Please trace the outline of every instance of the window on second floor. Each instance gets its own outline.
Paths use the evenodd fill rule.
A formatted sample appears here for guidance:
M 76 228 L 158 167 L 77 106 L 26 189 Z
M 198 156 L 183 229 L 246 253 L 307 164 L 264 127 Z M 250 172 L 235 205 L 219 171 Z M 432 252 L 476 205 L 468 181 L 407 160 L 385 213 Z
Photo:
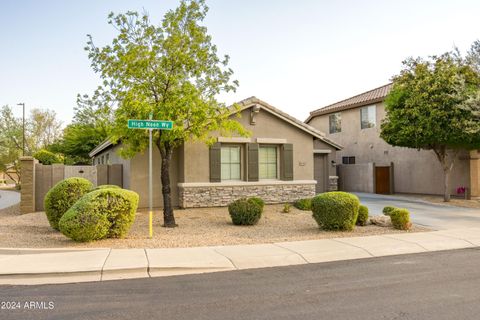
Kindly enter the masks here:
M 240 147 L 238 146 L 221 146 L 221 180 L 241 180 L 241 168 Z
M 331 134 L 341 132 L 341 113 L 335 113 L 331 115 L 329 115 L 329 133 Z
M 376 107 L 377 106 L 373 105 L 372 106 L 362 107 L 360 110 L 361 129 L 372 128 L 376 126 Z

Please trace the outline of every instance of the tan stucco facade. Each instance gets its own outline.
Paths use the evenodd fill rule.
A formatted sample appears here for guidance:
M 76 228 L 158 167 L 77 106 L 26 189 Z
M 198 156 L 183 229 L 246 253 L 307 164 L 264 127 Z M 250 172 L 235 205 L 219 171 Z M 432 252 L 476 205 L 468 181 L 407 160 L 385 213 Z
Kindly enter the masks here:
M 313 176 L 313 157 L 314 139 L 311 135 L 293 126 L 265 110 L 261 110 L 256 116 L 256 125 L 250 124 L 250 109 L 246 109 L 241 112 L 241 118 L 236 119 L 252 134 L 247 141 L 255 142 L 259 139 L 272 139 L 273 143 L 264 143 L 273 145 L 277 144 L 274 139 L 278 139 L 286 143 L 294 144 L 293 163 L 294 176 L 296 180 L 311 180 Z M 193 142 L 185 144 L 184 154 L 185 182 L 209 182 L 209 167 L 208 146 L 202 142 Z M 245 146 L 246 142 L 224 142 L 241 146 L 242 162 L 244 168 L 245 156 Z M 321 142 L 316 142 L 323 149 L 335 152 L 335 148 Z
M 336 153 L 336 162 L 342 165 L 342 157 L 349 157 L 354 156 L 356 164 L 374 163 L 378 166 L 387 166 L 393 163 L 394 169 L 394 191 L 400 193 L 435 194 L 439 195 L 443 194 L 443 171 L 433 151 L 419 150 L 407 148 L 393 147 L 380 138 L 380 125 L 385 116 L 384 102 L 377 102 L 376 107 L 376 124 L 374 128 L 361 129 L 360 120 L 360 107 L 341 111 L 341 132 L 329 134 L 329 113 L 313 117 L 308 123 L 314 127 L 326 133 L 328 138 L 342 145 L 344 148 Z M 478 189 L 478 173 L 470 172 L 471 168 L 477 168 L 474 164 L 476 160 L 470 160 L 469 152 L 463 152 L 458 156 L 451 177 L 451 194 L 455 196 L 457 187 L 463 186 L 468 187 L 472 192 L 472 196 Z
M 172 159 L 170 173 L 173 205 L 182 207 L 226 205 L 233 199 L 243 196 L 262 195 L 268 203 L 292 201 L 299 198 L 313 196 L 315 192 L 314 167 L 314 152 L 320 152 L 328 158 L 328 167 L 325 177 L 327 186 L 329 176 L 335 175 L 335 168 L 330 162 L 336 158 L 335 153 L 339 147 L 323 140 L 323 136 L 312 128 L 307 127 L 299 121 L 262 105 L 258 101 L 244 107 L 239 116 L 233 115 L 250 133 L 250 137 L 221 137 L 214 133 L 212 134 L 221 145 L 234 145 L 240 147 L 241 165 L 241 181 L 210 182 L 210 150 L 208 145 L 199 141 L 186 143 L 176 150 Z M 279 173 L 277 179 L 271 180 L 247 181 L 247 143 L 257 143 L 261 146 L 266 145 L 280 147 L 285 144 L 291 144 L 293 148 L 293 181 L 282 181 Z M 140 207 L 146 207 L 148 203 L 148 152 L 140 153 L 128 161 L 118 156 L 119 146 L 107 148 L 94 156 L 94 161 L 110 152 L 109 159 L 110 163 L 122 163 L 124 167 L 124 186 L 140 194 Z M 156 146 L 153 155 L 153 166 L 154 176 L 153 183 L 154 207 L 162 207 L 160 168 L 161 158 Z M 254 121 L 251 120 L 253 106 L 261 108 L 253 113 Z M 281 162 L 279 157 L 278 167 L 280 171 Z

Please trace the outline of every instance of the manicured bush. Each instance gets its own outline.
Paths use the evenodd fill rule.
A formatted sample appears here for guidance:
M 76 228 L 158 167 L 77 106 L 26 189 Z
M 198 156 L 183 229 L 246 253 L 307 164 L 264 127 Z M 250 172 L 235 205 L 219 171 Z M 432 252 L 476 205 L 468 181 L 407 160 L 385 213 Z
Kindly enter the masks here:
M 243 198 L 233 202 L 228 206 L 228 210 L 234 225 L 255 225 L 260 220 L 262 213 L 262 208 L 258 201 L 254 199 L 250 198 Z
M 382 212 L 383 212 L 384 215 L 389 216 L 392 211 L 396 209 L 396 207 L 391 206 L 388 206 L 384 207 Z
M 258 197 L 252 197 L 248 199 L 254 202 L 255 202 L 260 205 L 262 211 L 262 213 L 265 205 L 265 204 L 264 200 Z
M 107 188 L 90 192 L 84 196 L 68 210 L 60 220 L 59 225 L 61 232 L 68 237 L 76 241 L 89 241 L 107 238 L 123 238 L 128 232 L 134 221 L 139 199 L 138 194 L 132 191 L 116 188 Z
M 120 189 L 122 188 L 116 185 L 112 185 L 106 184 L 108 185 L 100 185 L 96 187 L 93 189 L 91 190 L 94 191 L 104 189 Z
M 58 224 L 60 219 L 75 203 L 80 198 L 91 190 L 93 186 L 91 182 L 83 178 L 73 177 L 61 181 L 48 191 L 44 200 L 44 206 L 46 215 L 51 227 L 57 230 L 59 229 Z
M 360 203 L 357 196 L 346 192 L 327 192 L 316 196 L 312 200 L 312 207 L 313 217 L 321 228 L 327 230 L 353 230 L 357 219 Z
M 361 226 L 365 226 L 367 223 L 369 216 L 369 212 L 368 207 L 364 206 L 365 205 L 360 205 L 356 222 L 356 225 Z
M 303 198 L 305 199 L 300 199 L 295 201 L 293 205 L 298 209 L 306 211 L 310 211 L 312 206 L 312 199 L 310 198 Z
M 404 230 L 408 230 L 411 228 L 410 215 L 408 210 L 406 209 L 396 208 L 390 212 L 390 216 L 392 224 L 395 229 Z
M 60 155 L 56 154 L 44 149 L 42 149 L 38 151 L 33 155 L 35 159 L 39 160 L 40 163 L 44 165 L 49 165 L 57 163 L 63 163 L 63 157 Z

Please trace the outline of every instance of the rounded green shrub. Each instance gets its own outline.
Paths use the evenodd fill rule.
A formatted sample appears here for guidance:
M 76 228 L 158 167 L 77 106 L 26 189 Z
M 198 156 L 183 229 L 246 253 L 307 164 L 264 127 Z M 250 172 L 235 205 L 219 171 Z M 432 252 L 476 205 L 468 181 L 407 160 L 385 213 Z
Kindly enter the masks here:
M 134 221 L 139 199 L 138 194 L 132 191 L 116 188 L 106 188 L 90 192 L 85 195 L 66 212 L 59 222 L 60 231 L 68 237 L 76 241 L 89 241 L 107 238 L 122 238 L 127 234 Z
M 404 230 L 408 230 L 411 228 L 410 215 L 408 209 L 396 208 L 390 212 L 390 216 L 392 224 L 395 229 Z
M 392 206 L 391 206 L 388 206 L 384 207 L 382 211 L 384 215 L 389 216 L 390 216 L 391 212 L 397 208 Z
M 262 211 L 262 213 L 265 205 L 265 204 L 264 200 L 258 197 L 252 197 L 250 198 L 249 199 L 249 200 L 254 202 L 258 204 L 259 205 L 260 205 Z
M 259 202 L 253 199 L 242 198 L 233 202 L 228 206 L 228 210 L 234 225 L 253 225 L 257 224 L 261 217 L 262 213 L 262 207 Z
M 94 191 L 104 189 L 122 189 L 122 188 L 116 185 L 112 185 L 106 184 L 108 185 L 100 185 L 96 187 L 93 189 L 91 190 Z
M 310 211 L 312 206 L 312 199 L 310 198 L 303 198 L 305 199 L 300 199 L 295 201 L 293 205 L 295 207 L 298 209 L 306 211 Z
M 353 230 L 357 219 L 360 203 L 357 196 L 346 192 L 327 192 L 316 196 L 312 200 L 312 207 L 313 217 L 321 229 L 328 230 Z
M 48 191 L 44 200 L 44 206 L 46 215 L 51 227 L 57 230 L 59 229 L 58 224 L 60 219 L 75 203 L 80 198 L 91 190 L 93 186 L 91 182 L 83 178 L 73 177 L 61 181 Z
M 49 151 L 44 149 L 42 149 L 38 151 L 33 155 L 35 159 L 39 160 L 40 163 L 44 165 L 49 165 L 57 163 L 63 163 L 63 158 L 62 156 Z
M 365 226 L 367 223 L 369 216 L 369 212 L 368 207 L 364 206 L 365 205 L 360 205 L 356 222 L 356 225 L 361 226 Z

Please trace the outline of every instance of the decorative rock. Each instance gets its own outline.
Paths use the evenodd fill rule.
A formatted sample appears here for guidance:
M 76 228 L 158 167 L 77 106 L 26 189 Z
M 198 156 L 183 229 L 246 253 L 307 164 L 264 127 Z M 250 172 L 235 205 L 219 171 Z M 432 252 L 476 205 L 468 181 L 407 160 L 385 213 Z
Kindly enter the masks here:
M 389 216 L 381 215 L 377 215 L 379 216 L 371 216 L 369 219 L 369 220 L 372 224 L 384 227 L 391 227 L 392 225 L 391 220 Z

